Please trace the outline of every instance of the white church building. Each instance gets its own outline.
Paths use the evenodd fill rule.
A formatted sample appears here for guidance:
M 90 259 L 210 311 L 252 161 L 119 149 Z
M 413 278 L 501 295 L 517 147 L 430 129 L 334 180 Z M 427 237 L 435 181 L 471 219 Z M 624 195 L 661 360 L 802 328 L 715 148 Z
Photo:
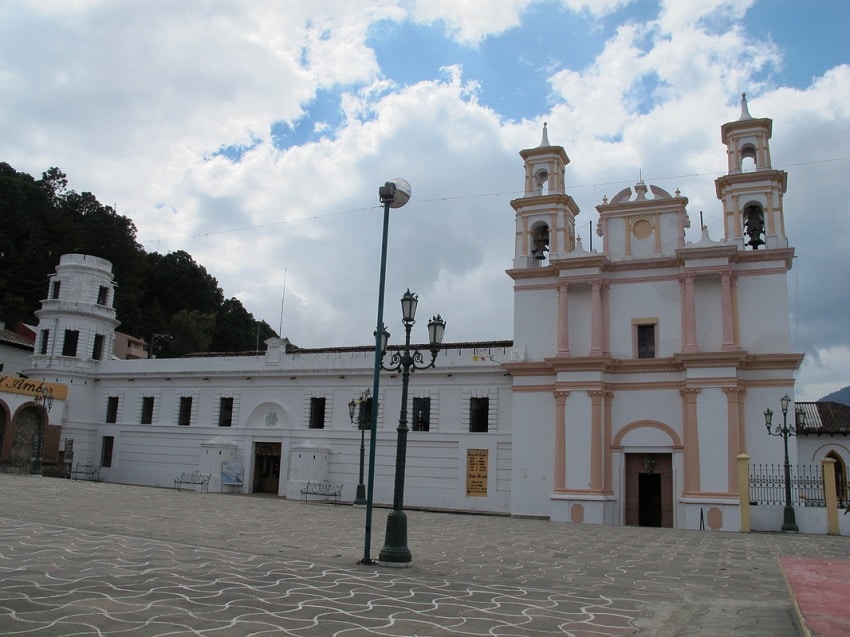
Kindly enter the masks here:
M 567 191 L 567 155 L 563 147 L 550 144 L 545 126 L 540 145 L 519 152 L 524 164 L 524 195 L 512 201 L 516 222 L 514 254 L 504 256 L 514 288 L 513 338 L 504 341 L 443 344 L 436 367 L 417 372 L 410 386 L 405 506 L 544 517 L 564 522 L 739 530 L 737 455 L 747 452 L 755 462 L 775 462 L 782 457 L 782 440 L 765 435 L 763 410 L 794 390 L 794 374 L 804 357 L 791 347 L 787 278 L 795 252 L 785 232 L 783 200 L 788 174 L 771 166 L 772 119 L 751 117 L 744 98 L 739 119 L 721 126 L 729 171 L 715 182 L 724 220 L 724 237 L 685 242 L 688 198 L 640 181 L 597 206 L 602 250 L 587 251 L 576 236 L 577 205 Z M 0 462 L 29 459 L 38 441 L 46 465 L 92 461 L 105 481 L 167 487 L 184 471 L 211 475 L 209 491 L 266 492 L 297 499 L 305 481 L 328 480 L 343 484 L 342 501 L 353 501 L 359 480 L 361 433 L 349 414 L 349 403 L 372 385 L 373 347 L 302 349 L 273 338 L 259 355 L 198 356 L 173 359 L 115 360 L 108 356 L 119 320 L 112 305 L 116 287 L 109 261 L 72 253 L 61 257 L 38 315 L 38 336 L 25 378 L 0 374 Z M 374 496 L 377 504 L 391 504 L 402 375 L 383 373 L 378 401 Z M 43 382 L 55 399 L 47 415 L 32 404 Z

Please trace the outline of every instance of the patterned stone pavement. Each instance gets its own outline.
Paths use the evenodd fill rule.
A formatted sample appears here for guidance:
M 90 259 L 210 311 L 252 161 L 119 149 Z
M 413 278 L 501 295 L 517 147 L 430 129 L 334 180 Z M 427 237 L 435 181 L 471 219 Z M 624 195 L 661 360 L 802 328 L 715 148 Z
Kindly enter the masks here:
M 744 534 L 559 524 L 543 520 L 409 511 L 409 544 L 415 561 L 409 570 L 356 565 L 363 552 L 364 509 L 253 496 L 210 494 L 0 474 L 0 635 L 271 636 L 429 636 L 632 635 L 743 635 L 779 637 L 796 635 L 788 594 L 777 562 L 780 556 L 847 558 L 848 538 L 762 534 Z M 377 556 L 383 541 L 386 510 L 375 509 L 371 556 Z

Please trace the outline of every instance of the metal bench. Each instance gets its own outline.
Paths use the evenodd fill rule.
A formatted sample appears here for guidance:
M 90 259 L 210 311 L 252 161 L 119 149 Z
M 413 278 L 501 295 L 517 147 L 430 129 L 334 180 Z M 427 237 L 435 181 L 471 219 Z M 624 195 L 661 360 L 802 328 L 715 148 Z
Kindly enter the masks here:
M 179 476 L 174 478 L 174 490 L 181 490 L 183 485 L 200 485 L 202 494 L 208 492 L 209 482 L 211 478 L 211 474 L 202 474 L 198 471 L 192 472 L 184 472 Z
M 323 497 L 327 500 L 333 499 L 334 503 L 339 504 L 343 485 L 344 484 L 326 481 L 321 481 L 317 482 L 308 482 L 300 490 L 302 501 L 306 501 L 309 496 Z
M 89 461 L 78 463 L 72 468 L 70 475 L 71 479 L 77 480 L 78 479 L 85 479 L 93 481 L 99 481 L 100 477 L 99 474 L 100 468 Z

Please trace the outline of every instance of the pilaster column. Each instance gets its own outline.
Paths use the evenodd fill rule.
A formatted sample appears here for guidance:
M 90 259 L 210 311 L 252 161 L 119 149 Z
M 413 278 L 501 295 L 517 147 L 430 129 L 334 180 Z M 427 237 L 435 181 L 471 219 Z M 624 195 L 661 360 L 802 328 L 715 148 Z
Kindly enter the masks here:
M 696 320 L 694 286 L 694 275 L 691 273 L 685 273 L 680 275 L 680 285 L 682 302 L 682 330 L 683 352 L 699 352 L 696 341 Z
M 738 349 L 736 342 L 735 335 L 733 315 L 734 307 L 732 299 L 732 273 L 728 271 L 721 272 L 721 281 L 722 289 L 721 293 L 722 309 L 722 336 L 723 340 L 722 351 L 734 351 Z
M 605 391 L 603 430 L 604 452 L 603 488 L 606 493 L 613 493 L 612 459 L 613 403 L 614 393 L 610 391 Z
M 592 390 L 587 392 L 591 400 L 591 421 L 590 444 L 590 490 L 601 490 L 603 483 L 603 399 L 606 392 L 599 390 Z
M 569 284 L 565 283 L 560 283 L 558 289 L 558 334 L 557 343 L 559 356 L 570 356 L 569 345 L 568 307 L 568 296 Z
M 602 355 L 602 330 L 603 326 L 602 295 L 602 290 L 603 284 L 601 280 L 594 280 L 591 285 L 592 300 L 591 309 L 591 346 L 590 355 Z
M 566 487 L 566 420 L 565 405 L 569 392 L 565 391 L 555 391 L 554 395 L 556 407 L 556 416 L 555 421 L 553 482 L 554 491 L 564 491 Z
M 722 390 L 726 393 L 727 405 L 727 444 L 728 492 L 733 493 L 738 491 L 737 479 L 736 458 L 741 454 L 745 453 L 746 449 L 741 447 L 741 441 L 745 434 L 742 426 L 740 398 L 744 391 L 741 387 L 727 387 Z
M 683 493 L 688 494 L 698 493 L 700 489 L 700 450 L 697 423 L 697 396 L 700 391 L 700 388 L 684 388 L 679 391 L 682 397 L 683 417 L 683 464 L 684 468 L 683 485 Z

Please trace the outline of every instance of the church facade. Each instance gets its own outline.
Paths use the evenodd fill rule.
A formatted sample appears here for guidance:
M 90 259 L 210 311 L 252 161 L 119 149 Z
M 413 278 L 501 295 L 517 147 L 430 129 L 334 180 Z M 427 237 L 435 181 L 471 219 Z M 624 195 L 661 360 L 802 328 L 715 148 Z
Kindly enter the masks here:
M 545 517 L 564 522 L 738 530 L 739 522 L 736 457 L 744 453 L 763 463 L 781 457 L 781 441 L 765 435 L 763 410 L 794 390 L 794 375 L 803 358 L 791 348 L 787 279 L 794 253 L 785 231 L 783 200 L 788 175 L 770 164 L 771 119 L 751 117 L 744 98 L 739 118 L 721 126 L 729 171 L 715 181 L 724 219 L 724 236 L 686 243 L 687 197 L 640 182 L 597 205 L 602 250 L 586 250 L 575 234 L 579 208 L 566 191 L 568 158 L 564 148 L 550 144 L 545 125 L 540 145 L 519 152 L 524 164 L 524 195 L 511 202 L 516 220 L 514 256 L 507 274 L 515 286 L 512 340 L 443 345 L 435 367 L 417 372 L 410 386 L 405 505 Z M 376 402 L 363 392 L 371 385 L 374 350 L 370 347 L 301 349 L 272 338 L 258 355 L 189 357 L 178 359 L 114 360 L 108 357 L 118 321 L 111 303 L 116 288 L 108 261 L 85 255 L 65 255 L 50 280 L 27 380 L 45 384 L 56 397 L 49 413 L 35 408 L 27 391 L 0 393 L 3 428 L 0 463 L 33 453 L 32 432 L 42 431 L 44 462 L 92 461 L 104 480 L 170 487 L 176 474 L 198 470 L 211 476 L 210 491 L 269 492 L 296 499 L 304 482 L 324 479 L 343 483 L 343 500 L 352 501 L 360 479 L 363 432 L 348 409 Z M 377 410 L 375 502 L 389 505 L 392 497 L 396 428 L 401 397 L 401 374 L 383 374 Z

